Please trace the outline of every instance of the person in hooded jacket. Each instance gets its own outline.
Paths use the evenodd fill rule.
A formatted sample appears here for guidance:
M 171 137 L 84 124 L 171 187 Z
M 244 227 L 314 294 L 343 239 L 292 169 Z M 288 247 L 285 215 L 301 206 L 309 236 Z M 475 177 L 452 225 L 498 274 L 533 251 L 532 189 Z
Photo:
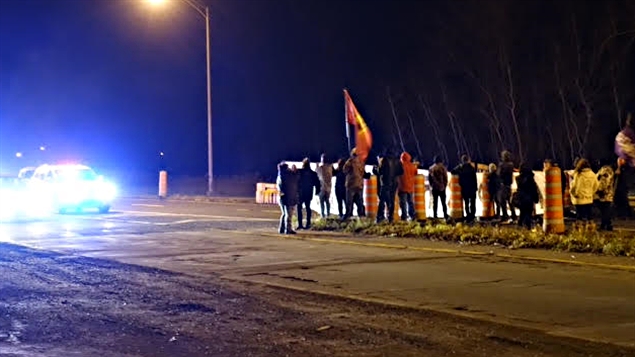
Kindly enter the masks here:
M 310 205 L 314 195 L 318 195 L 320 192 L 320 182 L 316 172 L 311 169 L 309 159 L 305 158 L 302 162 L 302 168 L 298 170 L 299 180 L 299 192 L 298 215 L 298 229 L 309 229 L 311 226 L 312 211 Z M 303 226 L 303 206 L 306 210 L 306 225 Z
M 512 193 L 512 187 L 514 172 L 514 166 L 510 151 L 503 151 L 501 154 L 501 161 L 498 166 L 498 172 L 497 172 L 500 184 L 497 196 L 500 206 L 501 204 L 502 218 L 506 222 L 509 218 L 507 207 L 509 207 L 511 214 L 511 219 L 516 221 L 516 213 L 514 208 L 511 203 Z
M 363 181 L 365 173 L 364 164 L 357 155 L 356 148 L 351 149 L 351 155 L 344 165 L 343 169 L 346 176 L 346 212 L 343 219 L 347 219 L 352 216 L 353 204 L 357 207 L 357 212 L 359 217 L 365 217 L 365 210 L 363 202 Z
M 284 234 L 293 234 L 297 233 L 292 228 L 292 218 L 299 201 L 299 178 L 297 172 L 291 171 L 286 163 L 283 162 L 278 165 L 278 173 L 276 181 L 277 187 L 279 194 L 279 203 L 281 211 L 281 215 L 279 225 L 279 233 Z
M 601 219 L 600 230 L 613 231 L 612 222 L 612 206 L 615 190 L 614 169 L 608 161 L 603 161 L 600 169 L 597 174 L 598 182 L 598 188 L 596 192 L 596 196 L 598 201 L 598 205 L 601 215 Z
M 321 161 L 316 170 L 320 183 L 320 191 L 319 196 L 321 213 L 321 217 L 324 218 L 328 217 L 330 214 L 330 201 L 332 185 L 333 171 L 333 165 L 327 161 L 326 154 L 323 153 L 321 156 Z
M 403 174 L 399 177 L 398 182 L 399 183 L 398 187 L 399 203 L 401 211 L 401 220 L 405 222 L 408 217 L 412 222 L 416 219 L 414 203 L 414 195 L 415 177 L 417 173 L 417 166 L 412 161 L 411 155 L 407 152 L 403 152 L 400 157 L 400 160 Z
M 540 199 L 539 189 L 534 178 L 534 174 L 530 167 L 526 164 L 522 164 L 520 170 L 519 174 L 516 178 L 517 188 L 518 206 L 520 213 L 518 223 L 519 226 L 531 229 L 532 225 L 534 208 Z
M 378 158 L 378 165 L 376 171 L 378 178 L 378 186 L 379 200 L 377 218 L 377 223 L 381 222 L 387 218 L 388 222 L 393 222 L 395 206 L 395 197 L 397 193 L 398 183 L 398 177 L 402 175 L 403 171 L 401 163 L 396 158 L 389 155 L 380 155 Z M 386 212 L 386 206 L 388 212 Z
M 494 217 L 496 218 L 500 217 L 501 211 L 501 206 L 498 200 L 497 194 L 500 186 L 500 182 L 497 173 L 497 169 L 496 164 L 490 163 L 488 167 L 487 185 L 482 189 L 487 190 L 490 200 L 490 205 L 493 205 L 494 211 Z
M 464 155 L 460 158 L 462 163 L 453 170 L 453 174 L 459 175 L 459 184 L 461 188 L 461 193 L 465 208 L 465 217 L 468 222 L 474 221 L 476 212 L 476 199 L 478 187 L 476 170 L 468 155 Z
M 444 219 L 448 219 L 446 199 L 446 191 L 448 183 L 448 173 L 447 169 L 443 163 L 443 160 L 438 156 L 434 156 L 434 164 L 429 169 L 428 180 L 432 191 L 433 203 L 433 216 L 436 220 L 437 216 L 438 206 L 438 201 L 441 201 L 442 210 Z
M 343 169 L 345 163 L 344 159 L 340 158 L 337 162 L 337 168 L 334 169 L 335 185 L 335 193 L 338 210 L 339 218 L 341 219 L 345 216 L 346 185 L 345 187 L 346 179 L 346 175 Z
M 577 219 L 579 221 L 589 221 L 592 217 L 592 210 L 594 197 L 599 185 L 596 174 L 591 170 L 591 166 L 588 160 L 584 159 L 580 159 L 574 171 L 572 184 L 571 182 L 570 194 L 572 202 L 576 209 Z

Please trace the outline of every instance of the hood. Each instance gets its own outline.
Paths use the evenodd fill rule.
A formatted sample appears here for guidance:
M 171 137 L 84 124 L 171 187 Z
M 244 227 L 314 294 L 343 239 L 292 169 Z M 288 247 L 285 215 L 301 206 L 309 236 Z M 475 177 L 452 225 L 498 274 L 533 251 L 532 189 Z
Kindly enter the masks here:
M 400 157 L 401 162 L 410 162 L 411 160 L 411 155 L 407 152 L 403 152 Z
M 501 158 L 503 162 L 505 162 L 512 161 L 511 154 L 512 153 L 506 150 L 501 153 Z
M 279 175 L 288 171 L 289 169 L 288 164 L 284 163 L 282 163 L 278 165 L 278 173 Z

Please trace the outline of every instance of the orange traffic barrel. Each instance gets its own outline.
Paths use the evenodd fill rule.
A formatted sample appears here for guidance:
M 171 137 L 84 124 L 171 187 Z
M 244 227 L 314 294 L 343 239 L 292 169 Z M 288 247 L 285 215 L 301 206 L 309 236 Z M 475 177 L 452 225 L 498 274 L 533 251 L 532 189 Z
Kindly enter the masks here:
M 425 177 L 424 175 L 415 175 L 415 183 L 414 202 L 417 220 L 422 220 L 420 221 L 426 220 L 427 217 L 426 204 L 425 200 L 426 196 Z
M 495 214 L 494 209 L 494 202 L 491 197 L 489 190 L 489 172 L 485 172 L 482 177 L 482 181 L 480 185 L 480 194 L 481 192 L 480 198 L 482 206 L 481 218 L 488 219 L 492 218 Z
M 159 178 L 158 197 L 161 198 L 166 198 L 168 193 L 168 178 L 167 171 L 163 170 L 162 169 L 159 173 Z
M 368 179 L 364 179 L 364 186 L 363 197 L 366 215 L 368 217 L 373 218 L 377 218 L 378 206 L 377 178 L 378 177 L 373 175 Z
M 463 205 L 461 193 L 461 188 L 459 182 L 459 175 L 451 175 L 449 186 L 450 190 L 449 209 L 449 216 L 454 219 L 459 219 L 463 218 Z
M 393 221 L 399 221 L 400 219 L 400 204 L 399 197 L 398 193 L 396 194 L 395 195 L 394 202 L 394 206 L 395 208 L 393 214 Z
M 561 170 L 557 167 L 551 167 L 545 171 L 545 191 L 544 206 L 543 227 L 544 233 L 553 233 L 560 234 L 565 232 L 564 216 L 563 205 L 561 179 Z

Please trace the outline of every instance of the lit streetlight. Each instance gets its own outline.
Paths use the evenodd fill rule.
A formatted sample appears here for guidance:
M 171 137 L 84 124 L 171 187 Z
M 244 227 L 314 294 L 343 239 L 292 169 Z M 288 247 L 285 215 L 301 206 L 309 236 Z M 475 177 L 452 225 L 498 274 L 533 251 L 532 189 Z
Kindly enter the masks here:
M 39 149 L 41 151 L 45 151 L 46 149 L 46 147 L 44 146 L 40 146 Z
M 208 151 L 208 187 L 207 194 L 212 196 L 213 190 L 213 157 L 212 134 L 212 100 L 211 77 L 211 49 L 210 24 L 209 7 L 206 5 L 199 2 L 199 0 L 180 0 L 188 5 L 201 15 L 205 22 L 206 28 L 206 59 L 207 107 L 207 129 Z M 158 6 L 167 2 L 169 0 L 145 0 L 152 5 Z
M 20 158 L 24 155 L 20 152 L 16 152 L 16 155 L 15 153 L 16 158 Z

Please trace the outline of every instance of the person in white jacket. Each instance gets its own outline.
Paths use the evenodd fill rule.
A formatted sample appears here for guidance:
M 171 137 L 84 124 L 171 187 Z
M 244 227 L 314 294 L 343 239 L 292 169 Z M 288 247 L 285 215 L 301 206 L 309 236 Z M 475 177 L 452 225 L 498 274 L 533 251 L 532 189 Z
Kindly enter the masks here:
M 589 161 L 585 159 L 580 159 L 577 164 L 573 176 L 573 180 L 571 184 L 570 191 L 571 200 L 576 209 L 577 220 L 582 221 L 590 221 L 592 217 L 592 210 L 595 194 L 598 188 L 598 182 L 597 177 L 591 169 Z

